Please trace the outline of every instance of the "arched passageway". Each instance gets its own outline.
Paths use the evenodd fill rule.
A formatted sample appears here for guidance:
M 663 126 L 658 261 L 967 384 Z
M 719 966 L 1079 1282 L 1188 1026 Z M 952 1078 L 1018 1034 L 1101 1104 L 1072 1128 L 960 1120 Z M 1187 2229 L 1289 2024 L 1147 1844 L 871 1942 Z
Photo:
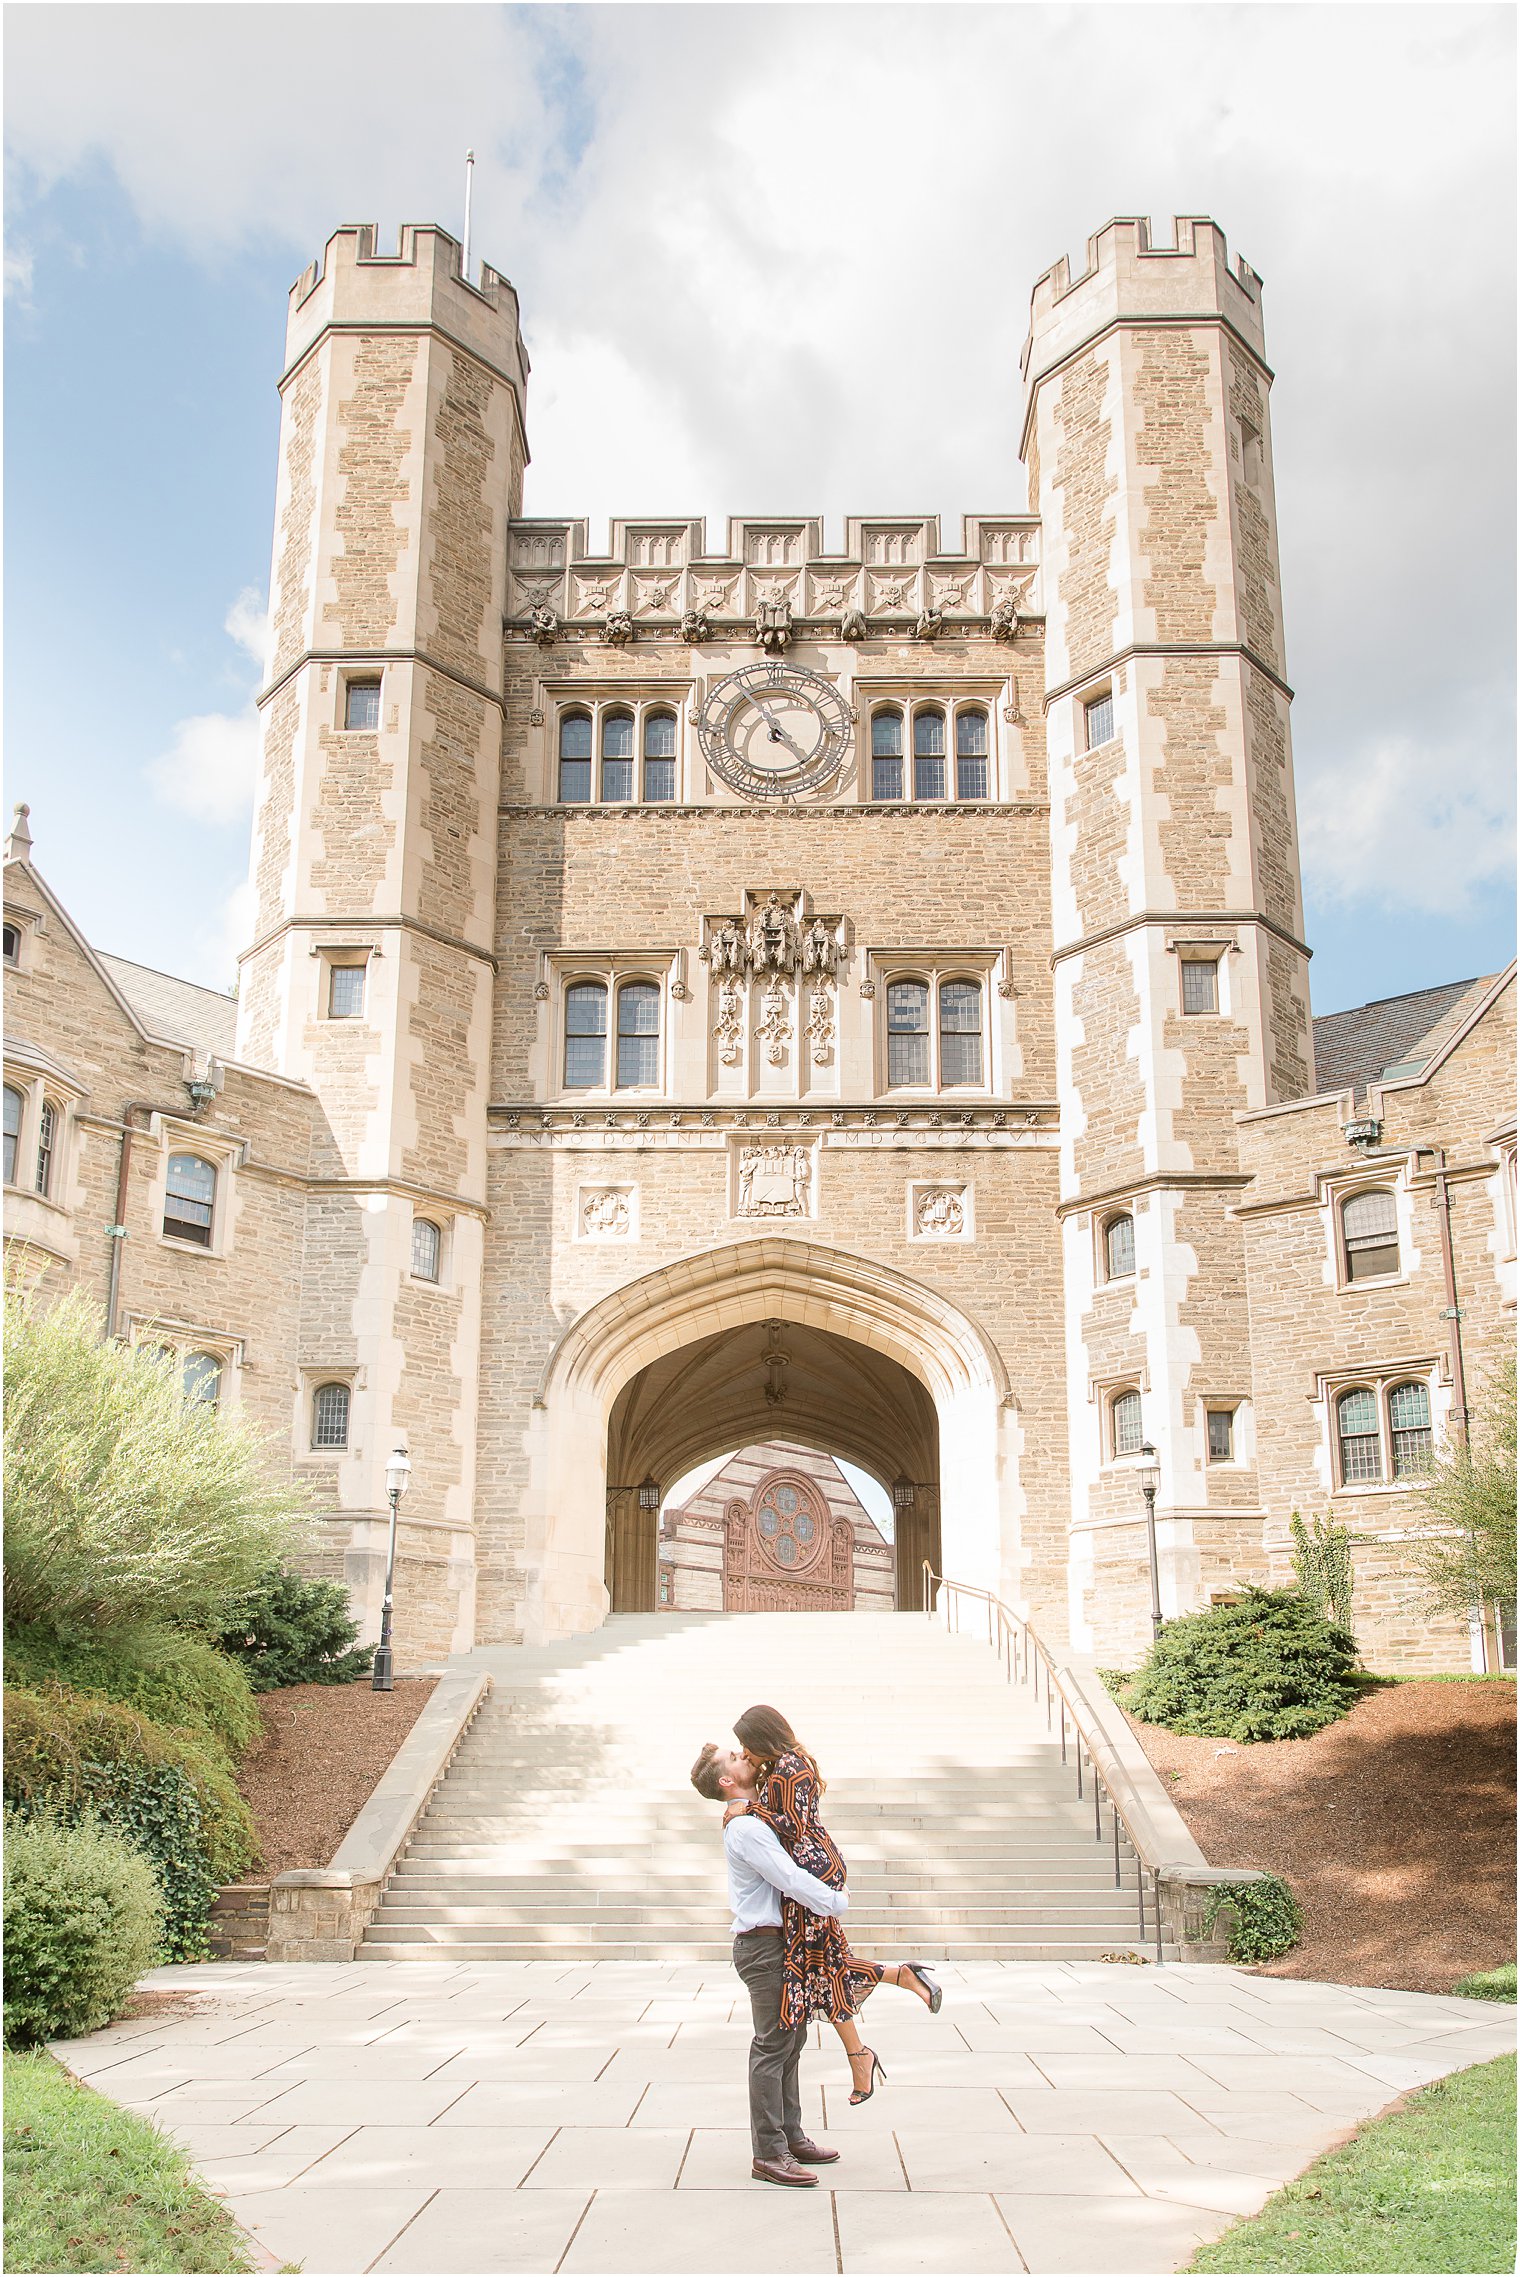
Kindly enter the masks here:
M 923 1383 L 896 1359 L 836 1333 L 776 1315 L 710 1335 L 657 1358 L 626 1384 L 614 1404 L 608 1432 L 608 1507 L 606 1581 L 612 1611 L 643 1611 L 655 1608 L 657 1506 L 637 1491 L 646 1479 L 665 1486 L 710 1458 L 778 1436 L 855 1464 L 888 1486 L 902 1481 L 895 1530 L 895 1595 L 900 1609 L 922 1605 L 922 1560 L 938 1561 L 939 1427 L 934 1403 Z
M 654 1510 L 638 1508 L 638 1487 L 649 1477 L 668 1485 L 683 1469 L 776 1429 L 888 1478 L 905 1476 L 925 1487 L 923 1519 L 904 1526 L 899 1574 L 935 1552 L 957 1576 L 1014 1595 L 1018 1579 L 1017 1484 L 1005 1481 L 1008 1384 L 996 1347 L 975 1322 L 938 1293 L 879 1263 L 796 1239 L 772 1237 L 701 1252 L 615 1290 L 565 1330 L 543 1373 L 530 1441 L 533 1484 L 525 1510 L 526 1634 L 535 1639 L 596 1627 L 615 1598 L 621 1607 L 655 1602 Z M 779 1404 L 765 1399 L 767 1383 L 787 1394 Z M 917 1577 L 902 1599 L 915 1603 Z

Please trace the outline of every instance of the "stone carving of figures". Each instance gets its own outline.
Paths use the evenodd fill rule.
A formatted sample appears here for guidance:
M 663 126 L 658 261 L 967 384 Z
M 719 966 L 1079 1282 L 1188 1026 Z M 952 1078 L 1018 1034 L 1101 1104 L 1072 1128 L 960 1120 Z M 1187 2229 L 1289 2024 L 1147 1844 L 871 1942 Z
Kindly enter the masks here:
M 684 613 L 681 623 L 681 636 L 690 645 L 700 645 L 709 642 L 712 636 L 711 620 L 706 608 L 693 608 Z
M 746 968 L 748 960 L 748 944 L 742 927 L 737 920 L 729 919 L 723 922 L 712 935 L 710 946 L 710 961 L 715 972 L 739 973 Z
M 541 646 L 551 645 L 558 637 L 560 629 L 559 619 L 553 609 L 544 602 L 537 602 L 532 609 L 530 616 L 530 627 L 534 640 Z
M 832 931 L 821 918 L 815 917 L 806 930 L 802 945 L 802 969 L 807 974 L 834 974 L 839 957 L 839 945 Z
M 752 919 L 749 937 L 749 957 L 751 965 L 758 971 L 794 970 L 800 955 L 797 924 L 792 910 L 781 903 L 773 890 L 764 906 Z
M 865 617 L 858 608 L 851 608 L 844 613 L 840 628 L 841 636 L 846 642 L 856 643 L 866 638 L 868 629 Z
M 726 973 L 720 982 L 718 1016 L 713 1032 L 720 1062 L 726 1066 L 735 1066 L 741 1061 L 743 1042 L 743 1003 L 740 987 L 731 973 Z
M 965 1213 L 962 1193 L 952 1188 L 934 1188 L 919 1194 L 916 1213 L 916 1229 L 922 1235 L 952 1237 L 960 1235 L 965 1230 Z
M 633 620 L 627 611 L 614 609 L 609 612 L 605 620 L 603 638 L 611 645 L 624 645 L 632 641 L 634 634 Z
M 922 611 L 916 619 L 914 630 L 917 638 L 927 641 L 936 640 L 943 628 L 944 620 L 942 610 L 932 607 Z
M 743 1148 L 740 1160 L 738 1214 L 743 1217 L 805 1217 L 812 1173 L 808 1150 L 800 1146 L 782 1146 Z
M 834 992 L 830 980 L 824 979 L 815 984 L 811 994 L 807 1030 L 812 1061 L 815 1066 L 826 1066 L 832 1054 L 835 1032 Z
M 776 1066 L 783 1064 L 792 1032 L 789 1017 L 788 993 L 778 976 L 773 973 L 765 990 L 762 1005 L 762 1017 L 757 1029 L 758 1038 L 764 1043 L 769 1063 Z
M 1012 598 L 1005 595 L 998 599 L 990 612 L 990 628 L 993 638 L 1009 642 L 1017 637 L 1018 619 L 1016 607 Z
M 787 599 L 759 603 L 754 634 L 760 647 L 768 654 L 779 654 L 789 646 L 791 641 L 791 607 Z

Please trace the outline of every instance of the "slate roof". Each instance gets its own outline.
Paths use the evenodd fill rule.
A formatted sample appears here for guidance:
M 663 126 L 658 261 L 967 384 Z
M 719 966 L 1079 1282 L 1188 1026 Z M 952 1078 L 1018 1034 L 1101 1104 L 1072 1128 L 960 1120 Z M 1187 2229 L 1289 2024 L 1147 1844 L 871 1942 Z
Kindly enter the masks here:
M 1441 985 L 1385 999 L 1313 1020 L 1317 1094 L 1321 1096 L 1350 1089 L 1363 1096 L 1370 1084 L 1389 1076 L 1417 1074 L 1493 983 L 1490 976 Z
M 151 1034 L 225 1058 L 233 1055 L 237 1010 L 235 998 L 115 956 L 101 954 L 100 961 Z

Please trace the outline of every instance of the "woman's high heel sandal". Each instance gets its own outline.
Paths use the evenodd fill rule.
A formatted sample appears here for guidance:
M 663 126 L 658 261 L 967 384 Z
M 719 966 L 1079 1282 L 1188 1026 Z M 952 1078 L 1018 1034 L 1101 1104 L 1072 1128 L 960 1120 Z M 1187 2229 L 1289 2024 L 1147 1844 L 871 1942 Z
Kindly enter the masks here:
M 870 2057 L 870 2070 L 867 2084 L 863 2090 L 857 2085 L 850 2094 L 849 2101 L 851 2105 L 857 2105 L 869 2100 L 874 2093 L 875 2082 L 878 2075 L 885 2081 L 887 2075 L 874 2051 L 864 2048 L 859 2051 L 860 2055 Z M 854 2058 L 852 2058 L 852 2076 Z
M 928 1996 L 927 2003 L 931 2014 L 938 2014 L 943 2004 L 943 1990 L 922 1966 L 912 1963 L 902 1964 L 902 1969 L 915 1978 Z

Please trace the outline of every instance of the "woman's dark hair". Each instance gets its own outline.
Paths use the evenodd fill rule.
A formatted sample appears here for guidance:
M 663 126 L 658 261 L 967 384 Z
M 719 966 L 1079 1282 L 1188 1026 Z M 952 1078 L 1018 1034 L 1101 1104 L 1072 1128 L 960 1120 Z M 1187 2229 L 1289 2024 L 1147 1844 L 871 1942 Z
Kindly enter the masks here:
M 762 1775 L 768 1774 L 777 1759 L 785 1753 L 795 1754 L 807 1763 L 817 1781 L 819 1793 L 823 1792 L 825 1783 L 814 1759 L 798 1740 L 788 1720 L 775 1707 L 759 1704 L 748 1709 L 734 1722 L 733 1731 L 741 1746 L 760 1765 Z

